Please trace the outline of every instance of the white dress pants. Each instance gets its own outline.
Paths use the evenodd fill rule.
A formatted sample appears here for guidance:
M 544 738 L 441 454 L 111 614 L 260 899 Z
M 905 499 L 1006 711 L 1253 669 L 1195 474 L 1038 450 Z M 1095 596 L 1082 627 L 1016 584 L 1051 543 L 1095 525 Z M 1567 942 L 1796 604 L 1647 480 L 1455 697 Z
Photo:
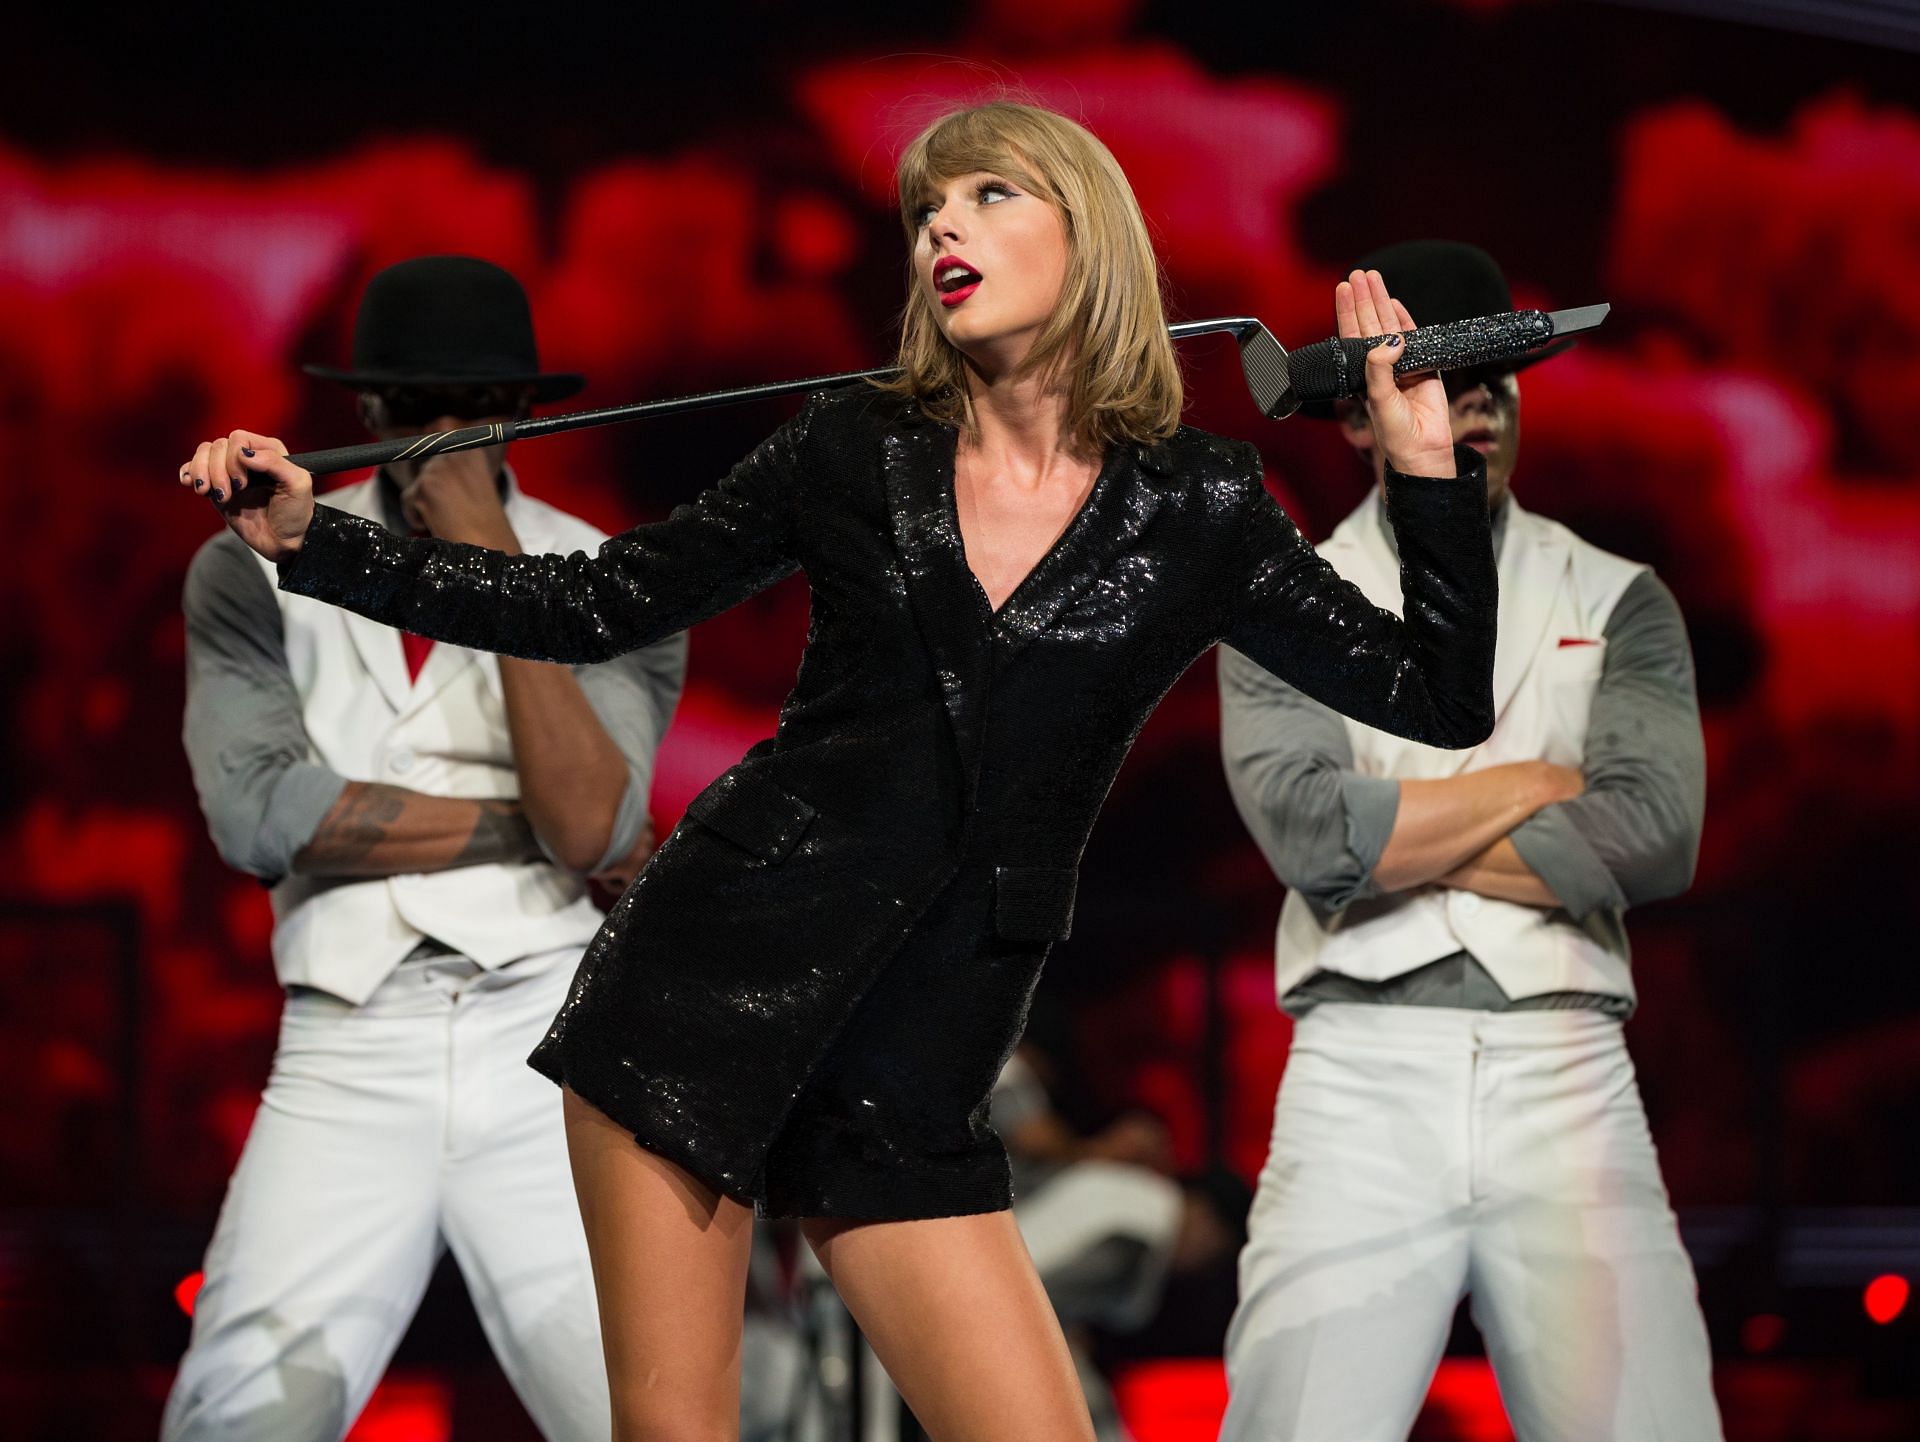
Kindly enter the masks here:
M 210 1242 L 189 1345 L 166 1405 L 163 1438 L 332 1442 L 342 1437 L 363 1407 L 408 1326 L 443 1248 L 452 1248 L 496 1357 L 537 1425 L 554 1442 L 608 1438 L 612 1427 L 594 1290 L 565 1147 L 560 1091 L 525 1063 L 564 1000 L 580 950 L 570 948 L 489 972 L 456 955 L 404 962 L 366 1003 L 357 1007 L 323 992 L 295 988 L 286 1002 L 273 1069 Z
M 1230 1398 L 1222 1442 L 1402 1442 L 1417 1416 L 1464 1294 L 1483 1339 L 1519 1442 L 1717 1442 L 1721 1436 L 1695 1282 L 1662 1183 L 1620 1024 L 1594 1011 L 1485 1012 L 1439 1008 L 1325 1004 L 1300 1019 L 1278 1097 L 1271 1150 L 1260 1179 L 1240 1268 L 1240 1300 L 1226 1340 Z

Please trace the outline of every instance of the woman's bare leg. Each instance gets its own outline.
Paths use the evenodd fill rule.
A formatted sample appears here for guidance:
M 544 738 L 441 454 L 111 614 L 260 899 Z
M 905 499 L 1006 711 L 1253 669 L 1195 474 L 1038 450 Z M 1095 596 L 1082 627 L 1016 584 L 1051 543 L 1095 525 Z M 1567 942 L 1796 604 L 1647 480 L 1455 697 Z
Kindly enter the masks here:
M 879 1359 L 934 1442 L 1091 1442 L 1095 1433 L 1060 1326 L 1009 1211 L 977 1215 L 898 1222 L 853 1223 L 829 1218 L 806 1220 L 803 1232 Z
M 569 1091 L 564 1095 L 565 1123 L 574 1181 L 591 1257 L 612 1400 L 615 1442 L 724 1442 L 738 1437 L 742 1321 L 753 1211 L 705 1186 L 676 1164 L 641 1148 L 630 1133 Z

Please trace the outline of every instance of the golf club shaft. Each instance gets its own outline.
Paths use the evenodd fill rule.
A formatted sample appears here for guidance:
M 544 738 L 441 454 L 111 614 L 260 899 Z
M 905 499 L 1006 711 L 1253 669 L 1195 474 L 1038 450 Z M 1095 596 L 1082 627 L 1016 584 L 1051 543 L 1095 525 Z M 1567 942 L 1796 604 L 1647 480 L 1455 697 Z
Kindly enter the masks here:
M 419 461 L 441 454 L 569 431 L 776 397 L 898 375 L 898 368 L 884 367 L 761 384 L 518 421 L 501 421 L 386 441 L 377 441 L 292 455 L 290 461 L 315 475 L 371 468 L 399 460 Z M 1277 419 L 1303 402 L 1364 393 L 1364 354 L 1387 338 L 1329 339 L 1288 354 L 1255 317 L 1226 317 L 1176 323 L 1167 327 L 1173 340 L 1214 333 L 1234 333 L 1241 341 L 1250 387 L 1263 412 Z M 1395 364 L 1396 373 L 1463 367 L 1520 355 L 1555 335 L 1555 319 L 1536 310 L 1420 328 L 1406 332 L 1406 355 Z M 1604 306 L 1590 309 L 1604 315 Z
M 387 441 L 378 441 L 290 455 L 291 462 L 316 475 L 378 467 L 397 460 L 424 460 L 435 455 L 563 432 L 770 398 L 868 380 L 887 380 L 899 374 L 897 368 L 887 367 L 761 384 L 518 421 L 503 421 Z M 1219 332 L 1237 333 L 1260 323 L 1252 318 L 1241 317 L 1181 322 L 1168 327 L 1174 339 Z

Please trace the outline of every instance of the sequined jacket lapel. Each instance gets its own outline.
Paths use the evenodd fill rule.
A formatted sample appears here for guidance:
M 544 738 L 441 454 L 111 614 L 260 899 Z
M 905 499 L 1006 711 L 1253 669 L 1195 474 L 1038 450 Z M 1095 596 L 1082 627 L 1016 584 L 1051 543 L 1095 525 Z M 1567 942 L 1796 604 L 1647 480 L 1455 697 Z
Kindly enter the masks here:
M 1099 584 L 1123 584 L 1109 573 L 1150 523 L 1173 476 L 1172 458 L 1164 445 L 1113 447 L 1081 510 L 996 613 L 968 567 L 953 493 L 956 434 L 908 406 L 882 441 L 889 520 L 918 626 L 930 652 L 970 792 L 977 783 L 981 733 L 989 695 L 988 665 L 1008 663 L 1057 621 L 1084 594 Z
M 882 440 L 887 510 L 914 616 L 932 661 L 970 793 L 977 782 L 980 738 L 986 704 L 985 676 L 988 654 L 989 605 L 966 565 L 953 501 L 952 480 L 956 435 L 950 428 L 933 424 L 910 405 Z
M 1115 572 L 1154 516 L 1172 477 L 1170 459 L 1163 445 L 1144 447 L 1122 445 L 1114 447 L 1081 512 L 995 615 L 996 644 L 1003 664 L 1056 624 L 1084 594 L 1099 586 L 1125 583 Z

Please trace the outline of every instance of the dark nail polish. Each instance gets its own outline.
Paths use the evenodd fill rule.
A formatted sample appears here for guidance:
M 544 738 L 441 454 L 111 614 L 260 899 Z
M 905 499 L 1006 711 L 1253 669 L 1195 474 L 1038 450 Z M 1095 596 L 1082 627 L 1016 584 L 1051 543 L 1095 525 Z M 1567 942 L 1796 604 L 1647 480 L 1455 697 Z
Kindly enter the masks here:
M 253 448 L 242 446 L 242 454 L 249 457 L 253 457 L 256 453 Z
M 210 493 L 212 498 L 217 502 L 225 500 L 225 492 L 218 488 L 214 488 Z

